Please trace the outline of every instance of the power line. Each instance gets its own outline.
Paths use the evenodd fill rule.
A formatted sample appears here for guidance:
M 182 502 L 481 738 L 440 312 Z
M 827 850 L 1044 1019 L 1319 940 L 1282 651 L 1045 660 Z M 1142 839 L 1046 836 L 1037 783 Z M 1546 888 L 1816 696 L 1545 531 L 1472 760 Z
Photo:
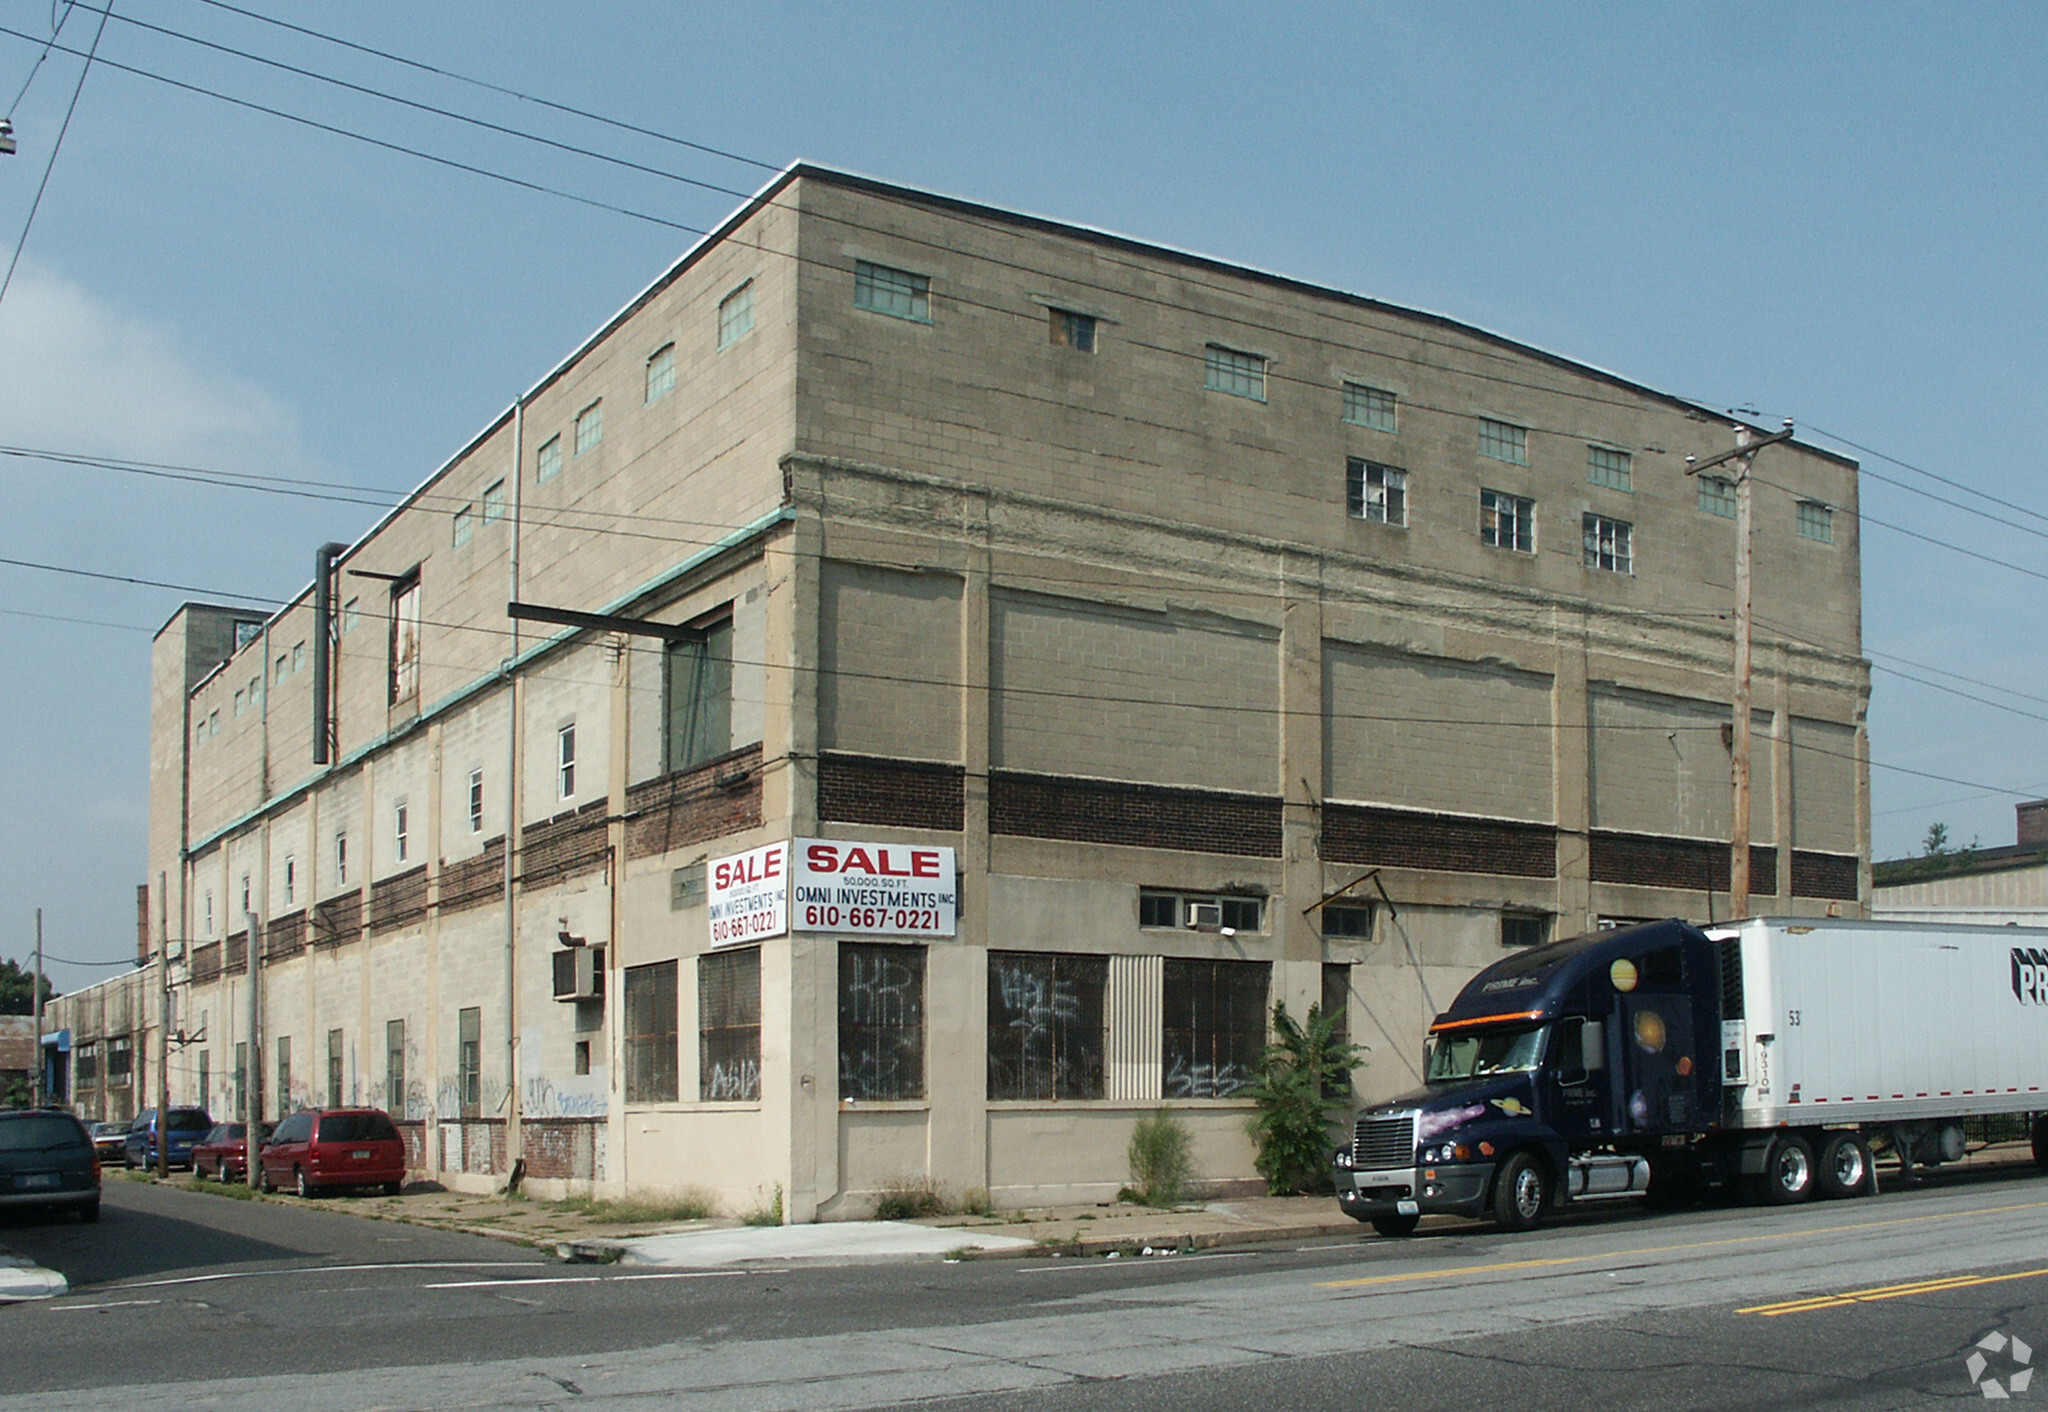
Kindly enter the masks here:
M 26 242 L 53 172 L 56 159 L 76 110 L 85 80 L 90 71 L 111 10 L 111 5 L 102 14 L 90 47 L 86 55 L 62 122 L 52 145 L 51 150 L 5 275 L 0 281 L 0 302 L 3 302 L 24 250 Z M 43 57 L 56 45 L 57 35 L 53 33 Z

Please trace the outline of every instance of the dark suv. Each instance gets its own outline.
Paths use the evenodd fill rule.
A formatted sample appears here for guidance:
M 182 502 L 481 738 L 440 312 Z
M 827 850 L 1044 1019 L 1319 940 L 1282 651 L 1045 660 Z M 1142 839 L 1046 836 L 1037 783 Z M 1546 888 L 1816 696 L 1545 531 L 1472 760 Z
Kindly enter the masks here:
M 62 1110 L 37 1109 L 0 1112 L 0 1208 L 22 1207 L 75 1210 L 82 1221 L 97 1221 L 101 1211 L 101 1169 L 90 1134 L 76 1117 Z
M 401 1191 L 406 1172 L 405 1142 L 387 1114 L 378 1109 L 327 1109 L 297 1112 L 282 1119 L 260 1152 L 259 1187 L 266 1192 L 287 1185 L 303 1197 L 318 1189 L 379 1187 L 392 1196 Z
M 172 1107 L 164 1125 L 170 1166 L 190 1167 L 194 1145 L 204 1140 L 213 1127 L 213 1121 L 205 1109 L 198 1107 Z M 130 1168 L 155 1166 L 157 1161 L 157 1110 L 152 1108 L 143 1111 L 132 1123 L 126 1138 L 124 1163 Z

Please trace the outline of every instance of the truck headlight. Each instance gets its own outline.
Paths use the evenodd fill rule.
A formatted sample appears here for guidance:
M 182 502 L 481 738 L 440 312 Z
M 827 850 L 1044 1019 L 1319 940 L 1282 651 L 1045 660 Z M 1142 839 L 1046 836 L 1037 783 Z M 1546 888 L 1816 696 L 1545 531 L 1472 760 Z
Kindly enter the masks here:
M 1340 1147 L 1335 1150 L 1333 1161 L 1336 1168 L 1349 1171 L 1354 1165 L 1352 1150 L 1348 1147 Z

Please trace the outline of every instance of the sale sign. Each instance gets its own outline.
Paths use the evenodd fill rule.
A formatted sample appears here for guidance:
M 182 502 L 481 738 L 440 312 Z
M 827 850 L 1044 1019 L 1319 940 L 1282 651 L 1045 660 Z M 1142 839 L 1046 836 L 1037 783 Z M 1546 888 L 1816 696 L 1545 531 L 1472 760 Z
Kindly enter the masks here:
M 736 855 L 710 861 L 707 866 L 707 894 L 711 944 L 714 948 L 783 935 L 789 930 L 788 842 L 777 842 Z
M 951 936 L 956 932 L 957 882 L 953 847 L 797 838 L 790 847 L 790 924 L 797 930 L 859 934 Z

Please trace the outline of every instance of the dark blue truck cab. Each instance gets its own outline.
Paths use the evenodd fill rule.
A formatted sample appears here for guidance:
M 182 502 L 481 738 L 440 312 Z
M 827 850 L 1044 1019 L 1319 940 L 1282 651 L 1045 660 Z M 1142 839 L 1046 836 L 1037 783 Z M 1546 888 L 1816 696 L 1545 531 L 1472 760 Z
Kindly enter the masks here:
M 1342 1210 L 1386 1235 L 1408 1235 L 1424 1214 L 1491 1215 L 1504 1229 L 1528 1230 L 1561 1202 L 1691 1188 L 1703 1170 L 1696 1144 L 1721 1127 L 1722 952 L 1702 931 L 1674 919 L 1573 938 L 1508 956 L 1475 976 L 1429 1029 L 1423 1087 L 1359 1113 L 1352 1143 L 1336 1152 L 1335 1181 Z

